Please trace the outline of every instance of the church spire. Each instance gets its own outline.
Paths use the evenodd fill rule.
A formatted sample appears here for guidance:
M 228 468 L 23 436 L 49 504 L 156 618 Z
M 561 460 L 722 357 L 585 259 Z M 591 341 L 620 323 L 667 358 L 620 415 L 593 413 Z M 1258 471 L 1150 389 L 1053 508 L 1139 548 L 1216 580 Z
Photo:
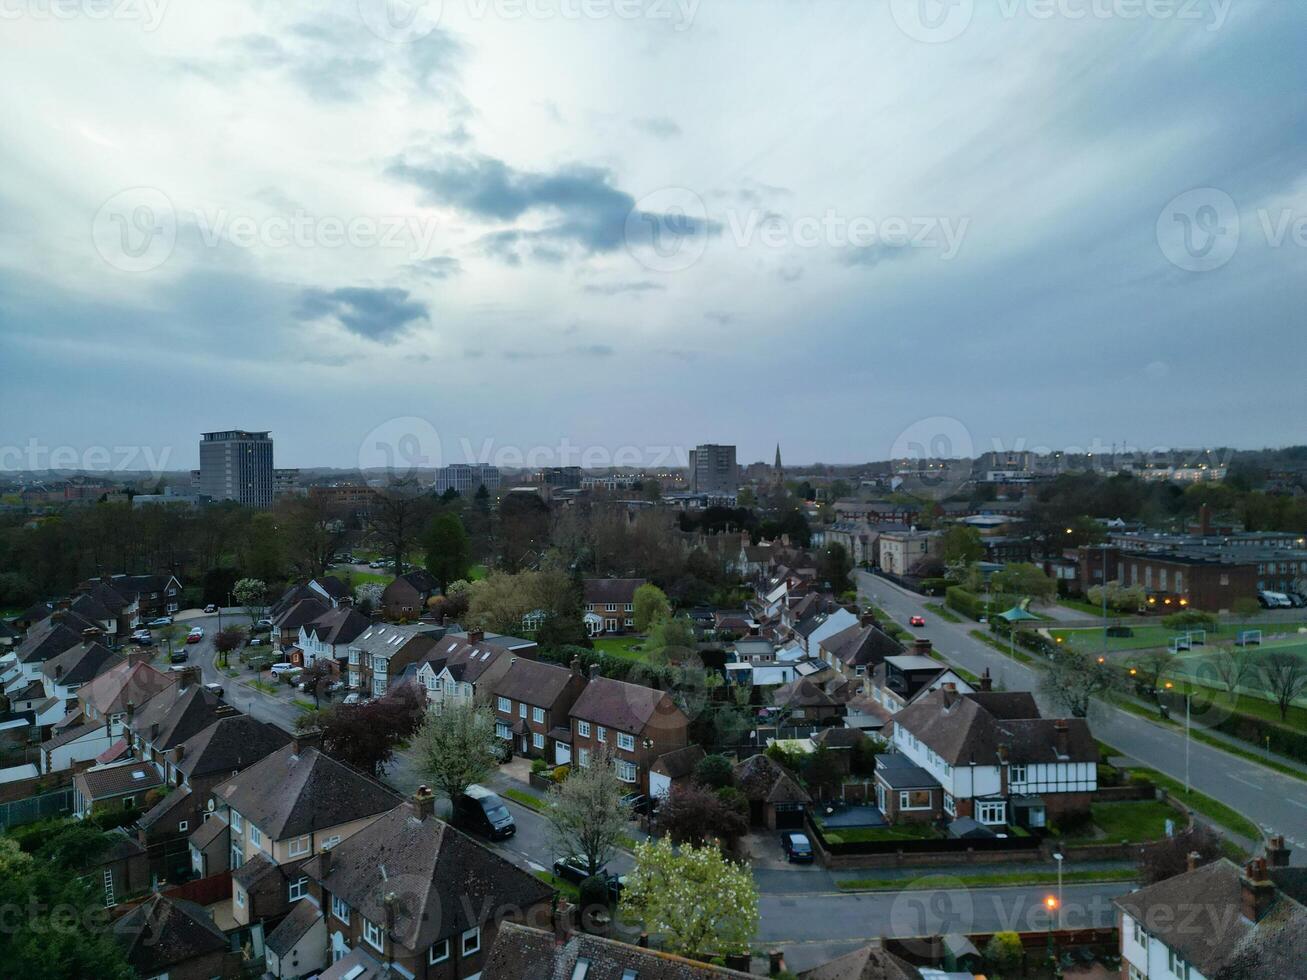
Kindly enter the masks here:
M 777 443 L 775 455 L 774 468 L 776 478 L 780 479 L 783 474 L 782 458 L 779 443 Z

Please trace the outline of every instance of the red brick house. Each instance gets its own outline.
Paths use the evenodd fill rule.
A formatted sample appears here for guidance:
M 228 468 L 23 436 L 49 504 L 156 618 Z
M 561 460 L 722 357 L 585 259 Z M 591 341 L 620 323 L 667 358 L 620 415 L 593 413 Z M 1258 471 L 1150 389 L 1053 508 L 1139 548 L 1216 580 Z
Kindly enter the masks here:
M 428 600 L 438 592 L 438 584 L 430 573 L 421 568 L 396 577 L 382 592 L 381 602 L 386 618 L 392 620 L 416 620 L 426 612 Z
M 634 595 L 637 589 L 646 583 L 646 579 L 608 579 L 586 579 L 583 586 L 584 618 L 587 629 L 591 636 L 626 633 L 634 630 Z
M 533 758 L 542 758 L 553 764 L 560 764 L 556 743 L 570 744 L 569 712 L 586 686 L 586 681 L 575 660 L 572 669 L 533 660 L 513 657 L 506 673 L 493 684 L 496 732 L 500 738 L 511 742 L 516 753 Z
M 650 792 L 649 769 L 659 757 L 688 744 L 688 719 L 668 694 L 651 688 L 599 676 L 592 666 L 590 681 L 571 709 L 571 761 L 583 767 L 605 752 L 611 756 L 619 778 L 646 796 Z

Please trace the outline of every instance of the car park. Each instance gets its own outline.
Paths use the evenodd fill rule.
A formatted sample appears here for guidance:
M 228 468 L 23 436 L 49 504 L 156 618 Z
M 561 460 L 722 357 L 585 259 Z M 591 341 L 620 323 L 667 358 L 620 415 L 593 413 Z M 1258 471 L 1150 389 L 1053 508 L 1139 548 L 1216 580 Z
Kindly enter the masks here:
M 516 831 L 515 821 L 501 798 L 490 789 L 474 784 L 457 798 L 454 804 L 454 822 L 464 828 L 493 840 L 502 840 L 514 835 Z
M 925 627 L 925 618 L 919 615 L 912 615 L 909 620 L 910 626 L 915 627 Z
M 811 842 L 805 833 L 799 832 L 787 832 L 782 835 L 781 840 L 782 848 L 786 856 L 787 862 L 794 863 L 812 863 L 814 859 L 814 852 Z
M 578 885 L 589 877 L 587 864 L 582 857 L 569 857 L 554 861 L 553 868 L 555 876 L 565 881 Z M 610 898 L 615 901 L 619 900 L 626 882 L 625 877 L 610 873 L 603 867 L 594 875 L 607 881 Z

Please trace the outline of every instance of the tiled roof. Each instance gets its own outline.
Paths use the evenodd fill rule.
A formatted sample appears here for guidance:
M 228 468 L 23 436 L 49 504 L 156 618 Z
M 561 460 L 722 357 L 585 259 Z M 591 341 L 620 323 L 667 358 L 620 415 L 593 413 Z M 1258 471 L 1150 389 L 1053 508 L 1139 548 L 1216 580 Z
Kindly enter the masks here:
M 646 583 L 646 579 L 634 578 L 603 578 L 601 579 L 585 579 L 583 586 L 585 603 L 624 605 L 633 602 L 635 590 Z
M 699 744 L 693 744 L 672 751 L 659 756 L 655 761 L 651 769 L 674 780 L 683 778 L 692 774 L 699 761 L 706 757 L 706 752 Z
M 689 721 L 668 695 L 658 690 L 609 678 L 600 677 L 591 680 L 575 703 L 570 713 L 571 717 L 633 734 L 641 734 L 648 728 L 671 731 L 684 727 Z
M 82 642 L 83 637 L 79 630 L 74 630 L 63 622 L 46 619 L 33 626 L 22 641 L 13 649 L 19 663 L 36 663 L 43 662 Z
M 906 651 L 903 645 L 875 626 L 854 625 L 822 640 L 819 646 L 833 657 L 848 666 L 864 666 L 881 662 L 887 657 L 900 655 Z
M 157 976 L 196 958 L 227 951 L 228 940 L 202 907 L 191 902 L 156 894 L 116 921 L 113 926 L 114 937 L 123 946 L 129 964 L 137 976 Z
M 170 749 L 206 729 L 218 718 L 236 711 L 200 684 L 191 684 L 186 690 L 180 691 L 173 687 L 158 694 L 137 711 L 130 724 L 131 730 L 159 751 Z
M 137 761 L 83 770 L 73 778 L 80 783 L 84 794 L 89 800 L 98 800 L 145 791 L 162 785 L 163 779 L 152 764 Z
M 311 746 L 297 756 L 292 742 L 214 789 L 222 799 L 274 841 L 336 826 L 383 812 L 394 807 L 400 799 L 392 790 Z
M 328 610 L 309 623 L 305 624 L 305 628 L 308 633 L 317 637 L 318 641 L 331 645 L 348 644 L 368 629 L 372 625 L 369 619 L 351 606 Z
M 370 626 L 349 642 L 350 648 L 359 650 L 369 656 L 380 655 L 388 659 L 400 651 L 411 648 L 419 652 L 417 656 L 422 657 L 438 643 L 437 639 L 429 634 L 408 626 L 402 626 L 379 623 Z
M 918 980 L 923 975 L 917 968 L 885 950 L 876 942 L 830 961 L 822 965 L 799 974 L 800 980 Z
M 958 694 L 938 689 L 906 706 L 894 716 L 894 724 L 910 732 L 952 765 L 964 765 L 974 760 L 978 765 L 998 765 L 1000 747 L 1006 748 L 1008 761 L 1017 763 L 1094 762 L 1098 761 L 1098 749 L 1085 720 L 1076 718 L 1059 720 L 1042 718 L 1032 696 L 1027 692 L 982 692 Z M 1066 725 L 1067 759 L 1059 759 L 1055 749 L 1057 725 Z
M 482 980 L 551 980 L 574 977 L 578 960 L 586 960 L 590 965 L 584 975 L 587 980 L 623 980 L 627 977 L 635 977 L 639 980 L 747 980 L 751 975 L 710 964 L 688 960 L 671 954 L 576 932 L 562 942 L 556 941 L 554 934 L 533 929 L 505 920 L 501 925 L 495 942 L 488 954 L 481 975 Z
M 497 696 L 504 697 L 539 707 L 550 707 L 578 676 L 566 667 L 517 657 L 510 665 L 504 676 L 495 683 L 494 692 Z
M 399 945 L 411 950 L 422 950 L 439 941 L 486 922 L 498 909 L 510 906 L 526 909 L 553 896 L 552 888 L 433 816 L 420 820 L 416 806 L 405 802 L 333 848 L 326 857 L 319 855 L 304 863 L 303 871 L 373 922 L 386 922 L 391 915 L 391 932 Z M 390 893 L 398 899 L 388 912 L 385 900 Z
M 163 673 L 144 661 L 124 661 L 102 673 L 79 690 L 78 698 L 95 708 L 102 716 L 125 710 L 128 702 L 140 708 L 157 694 L 175 683 L 177 676 Z
M 196 734 L 182 742 L 182 760 L 176 765 L 190 779 L 221 773 L 235 773 L 247 768 L 288 744 L 290 736 L 280 728 L 254 719 L 244 714 L 237 714 L 218 719 Z
M 322 912 L 312 901 L 300 900 L 293 905 L 290 912 L 266 939 L 266 946 L 279 957 L 284 957 L 295 945 L 323 916 Z
M 123 658 L 98 642 L 88 640 L 68 649 L 43 663 L 42 674 L 61 685 L 78 685 L 87 683 L 103 672 L 122 662 Z

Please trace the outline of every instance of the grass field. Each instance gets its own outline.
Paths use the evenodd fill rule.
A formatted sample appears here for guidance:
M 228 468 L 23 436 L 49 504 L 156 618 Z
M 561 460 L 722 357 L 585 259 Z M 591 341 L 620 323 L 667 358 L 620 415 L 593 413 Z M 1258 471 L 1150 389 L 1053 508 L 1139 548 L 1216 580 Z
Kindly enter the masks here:
M 1096 803 L 1091 806 L 1093 822 L 1103 833 L 1102 838 L 1086 837 L 1072 839 L 1071 843 L 1139 843 L 1159 840 L 1165 836 L 1166 821 L 1170 819 L 1177 829 L 1183 826 L 1186 818 L 1171 806 L 1154 800 L 1141 801 Z
M 489 573 L 488 567 L 482 564 L 472 565 L 469 570 L 468 577 L 469 581 L 478 581 L 486 578 Z
M 1307 639 L 1297 634 L 1298 624 L 1261 624 L 1255 623 L 1224 625 L 1218 630 L 1208 630 L 1207 645 L 1232 642 L 1238 631 L 1246 629 L 1262 629 L 1264 637 L 1263 648 L 1285 645 L 1307 646 Z M 1176 636 L 1184 633 L 1159 625 L 1131 626 L 1134 635 L 1127 637 L 1108 637 L 1108 652 L 1131 651 L 1169 646 Z M 1102 651 L 1103 633 L 1101 626 L 1092 628 L 1052 629 L 1049 634 L 1077 648 L 1093 652 Z M 1272 637 L 1282 637 L 1278 641 Z
M 645 657 L 641 649 L 646 638 L 642 636 L 599 637 L 593 641 L 594 648 L 610 656 L 633 661 L 643 661 Z
M 1201 815 L 1256 843 L 1263 838 L 1258 826 L 1231 807 L 1196 791 L 1186 792 L 1181 782 L 1154 770 L 1146 768 L 1129 769 L 1130 776 L 1142 776 L 1165 790 L 1176 800 Z

